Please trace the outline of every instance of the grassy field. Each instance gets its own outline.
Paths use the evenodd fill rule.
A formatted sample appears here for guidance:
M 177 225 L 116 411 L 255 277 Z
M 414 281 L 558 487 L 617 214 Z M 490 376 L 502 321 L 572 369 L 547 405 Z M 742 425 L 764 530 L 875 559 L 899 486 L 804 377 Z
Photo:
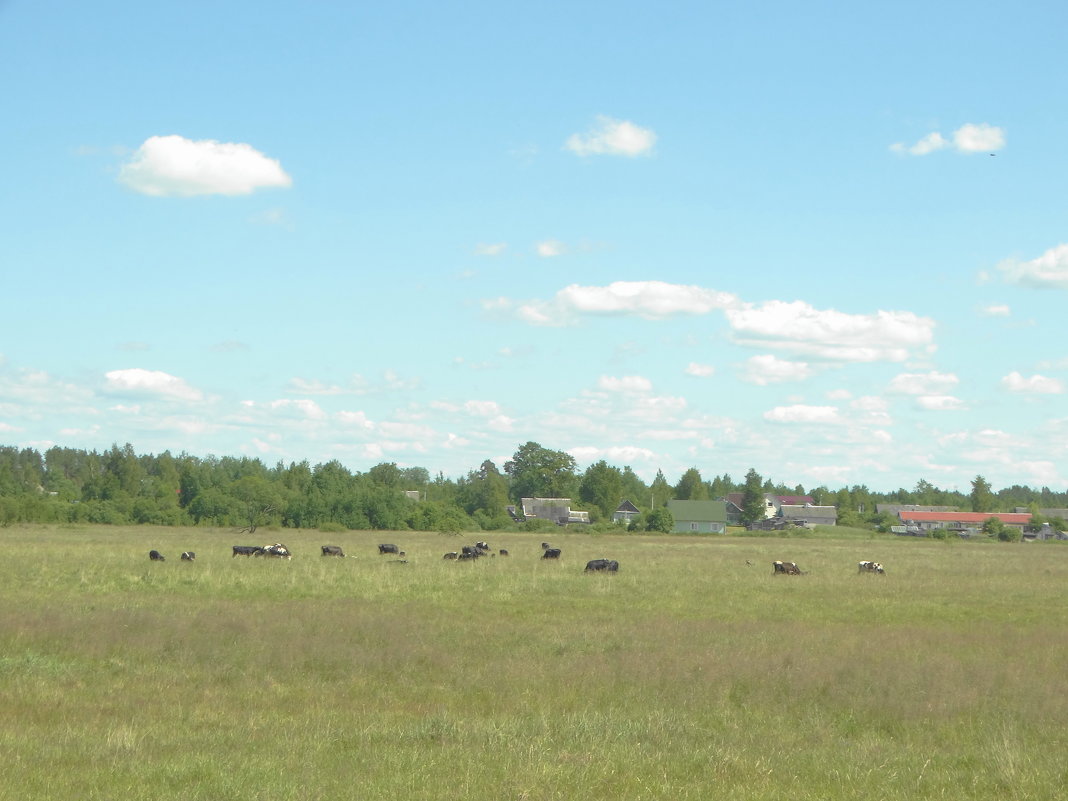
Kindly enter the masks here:
M 480 537 L 411 533 L 260 531 L 254 537 L 198 528 L 0 528 L 0 798 L 126 801 L 172 799 L 560 800 L 593 799 L 1055 799 L 1067 797 L 1068 549 L 1056 545 L 944 542 L 877 536 L 795 538 L 615 536 L 574 533 L 483 535 L 512 554 L 463 564 L 440 556 Z M 230 545 L 284 541 L 296 555 L 291 561 L 230 557 Z M 586 560 L 602 556 L 620 560 L 618 575 L 583 575 Z M 807 576 L 772 576 L 774 559 L 798 561 Z M 377 542 L 394 542 L 407 551 L 406 564 L 377 555 Z M 542 538 L 564 549 L 559 564 L 540 560 Z M 881 560 L 887 575 L 857 575 L 859 559 Z M 340 544 L 353 559 L 321 558 L 321 544 Z M 152 547 L 168 556 L 165 563 L 148 562 Z M 196 563 L 180 562 L 182 550 L 197 551 Z

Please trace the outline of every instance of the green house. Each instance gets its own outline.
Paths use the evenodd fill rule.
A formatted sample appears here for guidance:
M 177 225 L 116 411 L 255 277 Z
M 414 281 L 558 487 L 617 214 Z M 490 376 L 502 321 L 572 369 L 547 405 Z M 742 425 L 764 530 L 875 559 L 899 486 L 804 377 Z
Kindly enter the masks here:
M 711 501 L 670 500 L 667 506 L 674 519 L 674 533 L 725 533 L 727 524 L 726 504 L 723 500 Z

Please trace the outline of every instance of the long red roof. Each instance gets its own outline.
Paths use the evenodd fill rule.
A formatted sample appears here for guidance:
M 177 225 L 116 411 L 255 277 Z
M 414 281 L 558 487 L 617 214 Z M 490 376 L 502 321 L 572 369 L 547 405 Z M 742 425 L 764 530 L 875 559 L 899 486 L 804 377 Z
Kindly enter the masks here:
M 1032 515 L 1028 513 L 988 513 L 966 512 L 920 512 L 900 511 L 899 518 L 904 522 L 945 522 L 982 523 L 991 518 L 996 518 L 1007 524 L 1015 524 L 1022 525 L 1030 522 Z

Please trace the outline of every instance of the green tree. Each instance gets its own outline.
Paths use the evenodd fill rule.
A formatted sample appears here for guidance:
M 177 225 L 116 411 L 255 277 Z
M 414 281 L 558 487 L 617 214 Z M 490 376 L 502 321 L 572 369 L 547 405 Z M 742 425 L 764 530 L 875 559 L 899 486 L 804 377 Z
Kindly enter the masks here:
M 766 503 L 764 495 L 763 480 L 753 467 L 746 474 L 743 492 L 741 522 L 746 525 L 763 520 L 765 516 Z
M 505 463 L 504 469 L 511 479 L 511 492 L 513 499 L 518 500 L 525 497 L 560 498 L 572 498 L 577 496 L 578 484 L 575 459 L 565 452 L 548 449 L 531 440 L 518 448 L 511 460 Z
M 696 467 L 690 467 L 683 475 L 674 489 L 675 498 L 681 500 L 709 500 L 709 487 L 703 480 L 699 471 Z
M 579 497 L 584 504 L 594 506 L 600 513 L 601 519 L 610 520 L 622 500 L 623 486 L 623 474 L 618 468 L 608 465 L 604 459 L 588 467 L 583 476 L 579 492 Z
M 659 468 L 650 489 L 651 499 L 651 504 L 654 508 L 662 506 L 666 506 L 669 500 L 674 499 L 674 488 L 667 481 L 662 471 Z
M 506 477 L 501 474 L 493 461 L 485 460 L 477 470 L 470 471 L 458 489 L 457 498 L 459 503 L 470 516 L 480 512 L 483 519 L 506 518 L 505 511 L 508 504 L 508 482 Z
M 994 511 L 995 503 L 995 499 L 988 481 L 982 475 L 977 475 L 971 482 L 972 490 L 970 496 L 972 511 L 982 513 Z
M 645 515 L 645 530 L 666 533 L 672 532 L 674 528 L 674 519 L 672 514 L 666 506 L 659 506 Z

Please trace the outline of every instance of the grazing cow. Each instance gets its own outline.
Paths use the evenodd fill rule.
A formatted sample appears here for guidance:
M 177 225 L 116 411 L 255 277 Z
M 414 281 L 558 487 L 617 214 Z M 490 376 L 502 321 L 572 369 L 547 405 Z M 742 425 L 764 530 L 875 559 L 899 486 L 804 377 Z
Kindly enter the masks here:
M 149 559 L 152 561 L 165 561 L 165 557 L 158 551 L 153 549 L 149 553 Z
M 797 564 L 792 562 L 775 561 L 773 564 L 774 574 L 795 575 L 801 575 L 802 573 Z
M 232 557 L 236 557 L 238 555 L 246 556 L 259 555 L 261 550 L 261 546 L 234 545 L 233 550 Z
M 444 555 L 443 559 L 448 560 L 454 560 L 458 559 L 459 555 L 457 552 L 449 552 Z
M 345 554 L 340 546 L 328 545 L 323 545 L 321 548 L 322 556 L 331 556 L 344 558 Z
M 401 553 L 398 547 L 394 544 L 379 544 L 379 555 L 388 554 L 399 554 Z
M 558 559 L 561 554 L 561 549 L 557 548 L 551 548 L 551 547 L 544 550 L 542 558 L 545 559 Z
M 484 556 L 484 552 L 475 546 L 462 546 L 460 555 L 459 556 L 460 559 L 476 559 Z
M 490 549 L 489 544 L 483 541 L 478 541 L 474 547 L 482 551 L 488 552 Z
M 605 559 L 590 560 L 585 567 L 585 571 L 599 571 L 618 572 L 619 566 L 618 561 Z
M 858 564 L 858 573 L 870 572 L 871 573 L 884 574 L 885 570 L 880 563 L 872 561 L 860 561 Z
M 293 556 L 286 546 L 280 543 L 276 543 L 261 547 L 255 555 L 289 559 Z
M 189 551 L 181 553 L 181 560 L 186 561 L 194 561 L 196 557 L 196 553 Z

